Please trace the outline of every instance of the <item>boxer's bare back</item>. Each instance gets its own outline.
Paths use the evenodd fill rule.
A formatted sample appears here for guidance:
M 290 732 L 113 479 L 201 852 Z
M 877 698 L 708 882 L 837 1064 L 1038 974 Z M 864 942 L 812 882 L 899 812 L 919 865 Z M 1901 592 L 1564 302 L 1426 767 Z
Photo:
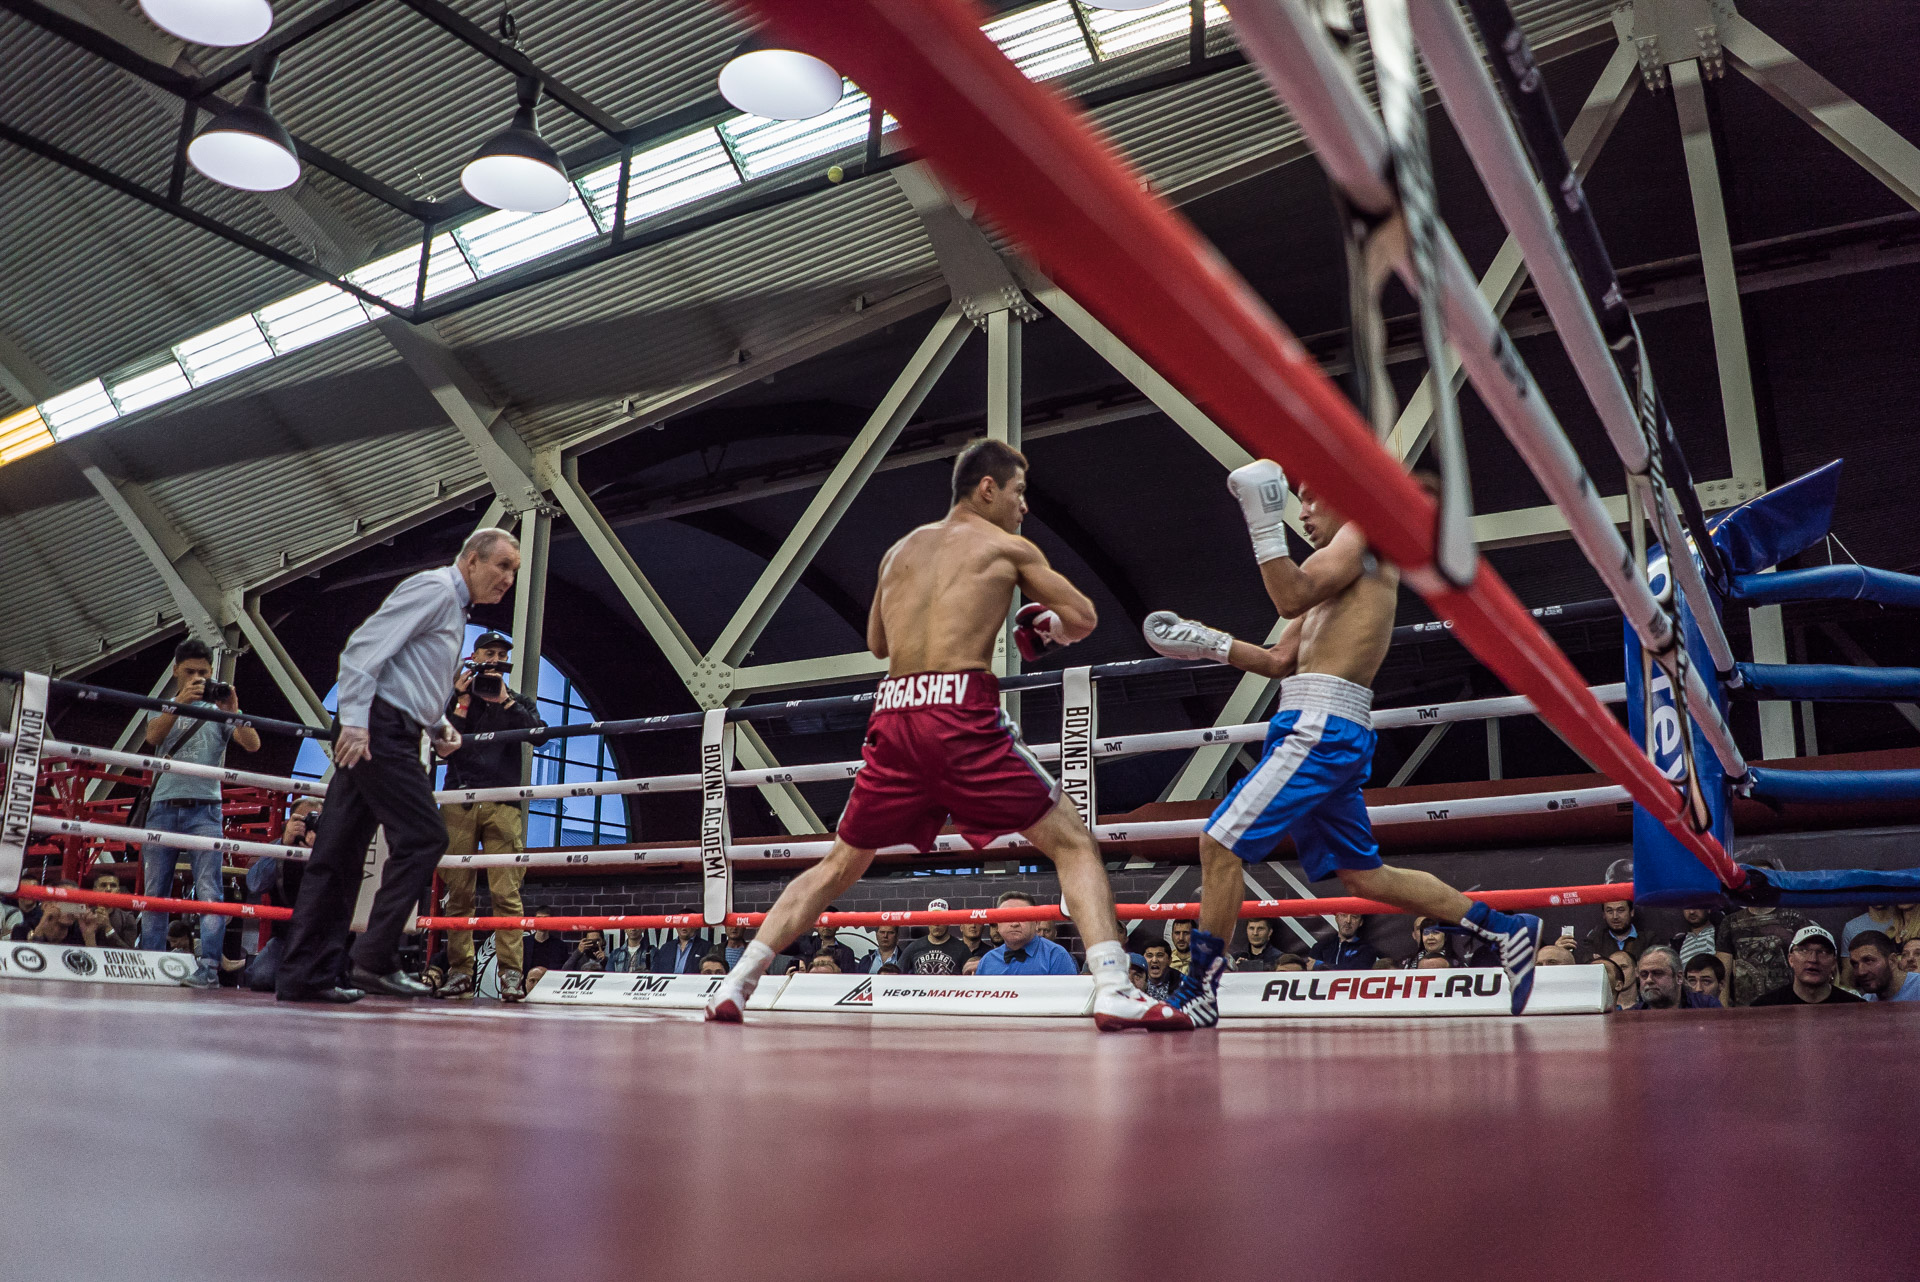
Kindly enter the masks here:
M 1059 618 L 1058 640 L 1072 642 L 1092 632 L 1096 619 L 1091 602 L 1048 562 L 1037 546 L 1000 523 L 1008 520 L 1015 528 L 1025 512 L 1025 472 L 997 492 L 985 515 L 970 506 L 956 505 L 943 520 L 918 527 L 895 544 L 884 557 L 868 625 L 868 647 L 877 656 L 888 660 L 890 676 L 922 672 L 954 672 L 990 669 L 996 641 L 1005 626 L 1014 589 L 1050 608 Z

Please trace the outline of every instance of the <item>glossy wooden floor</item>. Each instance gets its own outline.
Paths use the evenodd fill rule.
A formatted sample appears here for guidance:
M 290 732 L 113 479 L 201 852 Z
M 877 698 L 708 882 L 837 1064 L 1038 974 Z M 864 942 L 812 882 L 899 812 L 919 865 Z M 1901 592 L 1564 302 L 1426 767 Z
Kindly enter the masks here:
M 1088 1023 L 765 1015 L 746 1027 L 707 1027 L 692 1016 L 374 1002 L 335 1011 L 228 994 L 38 985 L 0 982 L 0 1272 L 10 1279 L 780 1279 L 1126 1279 L 1525 1280 L 1899 1277 L 1919 1271 L 1920 1009 L 1902 1006 L 1614 1017 L 1299 1023 L 1188 1036 L 1098 1035 Z

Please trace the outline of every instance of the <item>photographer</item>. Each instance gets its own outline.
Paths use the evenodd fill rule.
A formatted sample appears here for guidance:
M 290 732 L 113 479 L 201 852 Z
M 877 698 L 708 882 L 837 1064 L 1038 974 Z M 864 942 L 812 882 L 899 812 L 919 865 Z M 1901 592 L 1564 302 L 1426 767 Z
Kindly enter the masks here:
M 254 728 L 165 711 L 148 718 L 144 739 L 149 753 L 175 761 L 222 767 L 230 740 L 249 753 L 260 750 L 260 737 Z M 151 788 L 146 828 L 218 839 L 224 835 L 221 785 L 217 780 L 171 772 L 158 773 Z M 149 842 L 142 847 L 143 894 L 157 898 L 171 897 L 175 870 L 181 853 L 188 855 L 194 878 L 189 897 L 208 903 L 224 900 L 220 876 L 224 857 L 218 850 L 183 850 Z M 174 703 L 239 712 L 238 692 L 232 685 L 214 681 L 211 650 L 200 640 L 187 639 L 174 650 Z M 216 987 L 227 922 L 225 917 L 208 914 L 201 917 L 198 967 L 186 983 L 195 988 Z M 145 911 L 141 918 L 140 948 L 149 951 L 166 951 L 168 914 Z
M 606 951 L 603 932 L 596 930 L 588 930 L 560 968 L 566 971 L 579 971 L 600 972 L 606 970 Z
M 496 631 L 482 634 L 460 672 L 446 717 L 461 735 L 542 726 L 534 701 L 506 688 L 512 642 Z M 449 854 L 516 853 L 524 849 L 525 819 L 520 803 L 512 802 L 447 803 L 441 807 L 449 833 Z M 447 791 L 520 786 L 522 744 L 466 744 L 446 759 Z M 448 932 L 448 972 L 435 996 L 451 999 L 470 999 L 476 992 L 474 935 L 469 931 Z M 516 1002 L 525 994 L 522 931 L 500 930 L 493 935 L 501 999 Z M 494 916 L 521 916 L 523 867 L 486 868 Z M 441 873 L 447 916 L 474 916 L 478 869 L 446 868 Z

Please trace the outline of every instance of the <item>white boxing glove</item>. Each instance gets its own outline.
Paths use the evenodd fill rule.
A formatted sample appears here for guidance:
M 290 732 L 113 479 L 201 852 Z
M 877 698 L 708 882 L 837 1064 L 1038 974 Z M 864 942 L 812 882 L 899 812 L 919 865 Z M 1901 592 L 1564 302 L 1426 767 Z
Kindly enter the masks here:
M 1224 664 L 1229 661 L 1228 656 L 1233 639 L 1230 634 L 1184 618 L 1170 611 L 1156 611 L 1143 621 L 1143 635 L 1152 649 L 1162 656 L 1179 659 L 1204 659 Z
M 1287 479 L 1278 464 L 1270 460 L 1260 459 L 1234 470 L 1228 476 L 1228 488 L 1241 507 L 1248 526 L 1255 557 L 1261 563 L 1288 555 L 1283 515 L 1289 495 Z

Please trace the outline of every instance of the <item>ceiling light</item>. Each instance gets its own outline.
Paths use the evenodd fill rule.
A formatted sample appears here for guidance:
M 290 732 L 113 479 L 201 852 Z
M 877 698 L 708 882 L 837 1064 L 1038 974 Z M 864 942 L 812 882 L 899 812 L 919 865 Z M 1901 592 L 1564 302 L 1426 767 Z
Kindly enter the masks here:
M 140 0 L 140 8 L 154 24 L 183 40 L 202 45 L 228 47 L 251 44 L 266 34 L 272 25 L 273 12 L 266 0 Z
M 769 119 L 794 120 L 811 118 L 830 110 L 840 101 L 844 87 L 841 75 L 824 60 L 795 50 L 775 47 L 763 36 L 750 36 L 720 72 L 717 85 L 722 96 L 738 110 Z
M 248 191 L 274 191 L 291 186 L 300 177 L 301 167 L 292 138 L 270 111 L 268 83 L 274 71 L 271 59 L 255 66 L 252 81 L 239 104 L 226 108 L 202 129 L 188 146 L 188 160 L 205 176 L 222 185 Z
M 552 210 L 567 201 L 571 189 L 564 162 L 557 152 L 539 136 L 535 122 L 535 110 L 541 89 L 538 79 L 523 76 L 518 83 L 519 104 L 511 124 L 485 144 L 461 172 L 462 187 L 478 201 L 496 209 L 536 213 Z

